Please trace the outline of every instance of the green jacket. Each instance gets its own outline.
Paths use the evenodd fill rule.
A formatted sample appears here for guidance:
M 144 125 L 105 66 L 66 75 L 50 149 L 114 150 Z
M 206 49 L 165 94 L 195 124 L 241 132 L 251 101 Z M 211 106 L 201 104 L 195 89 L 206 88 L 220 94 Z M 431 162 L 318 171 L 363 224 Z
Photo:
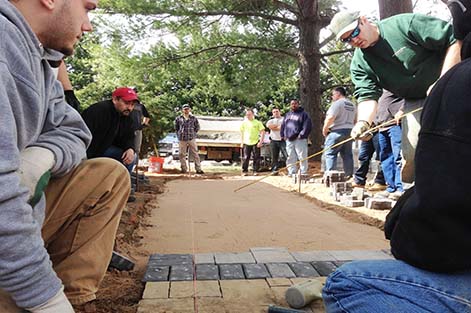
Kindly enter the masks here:
M 425 15 L 408 13 L 398 15 L 379 21 L 377 25 L 380 33 L 380 39 L 375 45 L 364 49 L 356 48 L 350 67 L 352 80 L 355 86 L 354 95 L 359 102 L 370 100 L 378 100 L 382 93 L 383 88 L 389 90 L 396 95 L 406 99 L 416 99 L 425 98 L 428 87 L 439 78 L 443 63 L 448 47 L 456 41 L 453 35 L 453 30 L 451 24 L 439 19 Z

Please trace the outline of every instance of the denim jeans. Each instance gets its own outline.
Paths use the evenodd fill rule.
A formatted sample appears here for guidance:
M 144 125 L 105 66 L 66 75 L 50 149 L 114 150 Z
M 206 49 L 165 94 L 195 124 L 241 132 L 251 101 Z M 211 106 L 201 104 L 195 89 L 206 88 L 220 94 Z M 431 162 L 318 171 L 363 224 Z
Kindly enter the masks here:
M 353 162 L 352 145 L 351 141 L 337 147 L 328 150 L 323 153 L 325 153 L 326 171 L 336 170 L 337 160 L 337 155 L 340 153 L 341 158 L 342 157 L 345 176 L 352 176 L 353 172 Z M 350 136 L 351 129 L 339 129 L 331 131 L 326 137 L 325 140 L 325 147 L 328 147 L 349 138 Z
M 252 154 L 253 152 L 253 171 L 255 172 L 259 170 L 260 164 L 260 149 L 261 148 L 257 147 L 257 144 L 253 145 L 248 145 L 244 144 L 243 147 L 244 157 L 243 155 L 242 171 L 244 172 L 248 172 L 249 162 Z
M 271 166 L 272 166 L 271 170 L 274 171 L 278 170 L 280 167 L 279 157 L 280 151 L 286 161 L 287 157 L 286 146 L 286 142 L 282 140 L 271 140 L 270 143 L 271 154 L 272 158 L 272 162 Z
M 404 262 L 397 260 L 375 260 L 371 261 L 358 261 L 345 264 L 329 276 L 323 290 L 323 298 L 327 313 L 347 312 L 352 313 L 411 313 L 434 312 L 438 313 L 453 312 L 459 313 L 466 312 L 471 312 L 471 272 L 448 274 L 430 272 L 416 268 Z
M 115 146 L 111 146 L 103 153 L 103 157 L 106 157 L 111 158 L 123 164 L 127 169 L 130 175 L 137 159 L 137 154 L 135 154 L 135 157 L 132 163 L 128 164 L 127 165 L 123 163 L 122 158 L 124 151 L 123 149 Z
M 400 125 L 396 125 L 384 131 L 379 132 L 380 157 L 382 170 L 387 184 L 387 192 L 403 191 L 403 187 L 401 179 L 401 139 L 402 133 Z
M 300 163 L 301 174 L 307 174 L 308 166 L 308 161 L 303 159 L 306 159 L 308 154 L 308 146 L 307 139 L 295 139 L 297 140 L 290 141 L 290 140 L 286 141 L 286 148 L 288 156 L 287 162 L 288 170 L 288 175 L 293 175 L 297 173 L 297 166 L 295 163 L 299 160 L 305 160 Z M 292 166 L 288 166 L 292 164 Z
M 379 150 L 378 133 L 376 132 L 373 137 L 373 138 L 368 141 L 362 141 L 360 145 L 359 155 L 358 158 L 359 162 L 359 166 L 354 175 L 354 180 L 356 184 L 362 185 L 366 185 L 367 176 L 371 159 L 376 150 L 376 159 L 379 160 Z M 381 167 L 379 168 L 377 174 L 375 178 L 375 183 L 379 184 L 384 185 L 385 183 Z

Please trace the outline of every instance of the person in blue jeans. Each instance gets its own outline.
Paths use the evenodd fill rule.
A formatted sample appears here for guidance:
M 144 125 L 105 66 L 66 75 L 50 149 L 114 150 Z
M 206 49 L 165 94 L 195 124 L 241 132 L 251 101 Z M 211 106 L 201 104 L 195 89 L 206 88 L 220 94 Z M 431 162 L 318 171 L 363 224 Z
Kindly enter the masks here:
M 288 174 L 291 176 L 297 173 L 297 165 L 295 164 L 297 160 L 303 160 L 300 164 L 300 168 L 301 174 L 307 174 L 308 168 L 308 161 L 306 160 L 308 153 L 308 140 L 307 140 L 312 129 L 312 124 L 311 119 L 308 114 L 299 104 L 298 100 L 293 99 L 290 103 L 290 111 L 285 116 L 281 125 L 280 134 L 282 139 L 286 141 L 286 148 L 288 156 L 287 162 Z
M 369 171 L 370 162 L 376 151 L 376 155 L 375 159 L 379 162 L 379 153 L 378 130 L 372 134 L 372 139 L 365 141 L 361 141 L 358 159 L 359 163 L 359 167 L 354 173 L 353 179 L 352 186 L 355 187 L 365 188 L 367 180 L 367 175 Z M 367 190 L 374 191 L 382 190 L 386 189 L 384 176 L 380 165 L 378 169 L 374 179 L 374 184 Z
M 471 194 L 469 190 L 469 178 L 471 174 L 471 107 L 468 102 L 471 97 L 471 34 L 467 34 L 463 41 L 461 53 L 463 61 L 452 68 L 438 81 L 425 101 L 421 122 L 421 128 L 415 158 L 415 185 L 406 191 L 386 218 L 385 229 L 386 238 L 390 240 L 392 254 L 397 259 L 391 260 L 359 261 L 345 264 L 328 277 L 322 294 L 327 313 L 345 312 L 354 313 L 431 312 L 435 313 L 452 312 L 471 312 Z M 471 10 L 471 2 L 463 2 L 470 6 L 466 8 Z M 454 0 L 452 5 L 461 6 Z
M 322 131 L 325 138 L 324 146 L 329 147 L 349 138 L 351 130 L 354 124 L 356 112 L 356 108 L 354 104 L 346 98 L 346 90 L 342 87 L 336 87 L 332 92 L 332 98 L 333 102 L 327 112 Z M 346 143 L 328 150 L 324 152 L 326 167 L 326 171 L 336 170 L 337 160 L 337 156 L 339 153 L 342 158 L 345 176 L 350 178 L 353 174 L 353 162 L 352 145 L 351 141 Z
M 377 119 L 379 125 L 391 120 L 393 120 L 392 124 L 388 124 L 387 126 L 380 128 L 378 137 L 379 141 L 380 155 L 381 165 L 387 185 L 387 189 L 380 195 L 396 200 L 403 194 L 403 186 L 401 178 L 401 145 L 402 131 L 399 117 L 403 115 L 404 99 L 400 98 L 396 96 L 388 90 L 384 90 L 382 95 L 378 101 L 378 106 Z

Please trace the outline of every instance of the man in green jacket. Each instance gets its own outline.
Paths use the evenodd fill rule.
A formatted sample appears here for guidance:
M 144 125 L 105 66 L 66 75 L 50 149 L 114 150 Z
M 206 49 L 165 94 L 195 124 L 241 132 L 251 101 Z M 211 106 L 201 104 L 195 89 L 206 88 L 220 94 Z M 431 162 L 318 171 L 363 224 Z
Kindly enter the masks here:
M 454 65 L 460 61 L 460 42 L 454 38 L 452 26 L 448 23 L 436 18 L 419 14 L 399 14 L 375 23 L 370 22 L 365 16 L 360 16 L 359 12 L 344 12 L 336 13 L 329 26 L 330 30 L 335 34 L 337 39 L 356 47 L 350 67 L 351 78 L 355 86 L 354 96 L 358 99 L 358 120 L 351 133 L 352 138 L 361 139 L 361 134 L 368 130 L 376 114 L 377 102 L 384 88 L 405 99 L 405 114 L 422 106 L 430 88 L 438 78 Z M 420 128 L 420 111 L 405 117 L 403 121 L 403 132 L 402 145 L 404 160 L 402 172 L 403 181 L 411 183 L 414 179 L 414 156 Z

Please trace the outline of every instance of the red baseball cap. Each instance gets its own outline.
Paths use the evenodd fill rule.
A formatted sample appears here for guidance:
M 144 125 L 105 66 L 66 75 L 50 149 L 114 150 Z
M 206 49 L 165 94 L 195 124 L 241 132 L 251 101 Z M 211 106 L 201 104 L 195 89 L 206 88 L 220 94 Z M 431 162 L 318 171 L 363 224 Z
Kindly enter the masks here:
M 112 94 L 113 97 L 118 97 L 124 100 L 125 101 L 129 101 L 138 100 L 138 98 L 137 94 L 132 88 L 124 87 L 120 87 L 116 89 Z

